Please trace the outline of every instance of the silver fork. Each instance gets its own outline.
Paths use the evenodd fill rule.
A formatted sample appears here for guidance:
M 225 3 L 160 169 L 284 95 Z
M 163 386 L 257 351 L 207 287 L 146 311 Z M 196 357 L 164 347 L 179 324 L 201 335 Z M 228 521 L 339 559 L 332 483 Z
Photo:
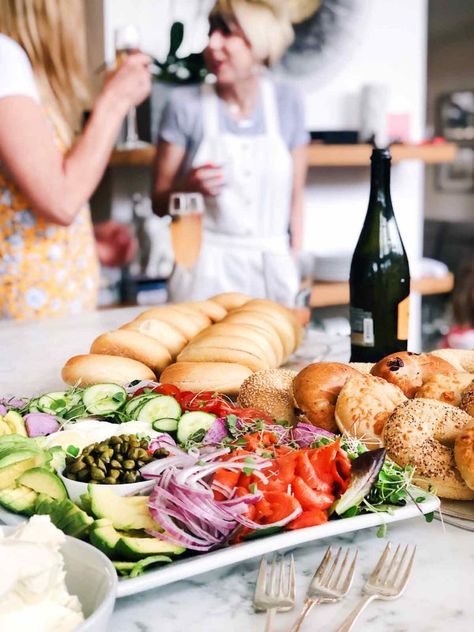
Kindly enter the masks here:
M 266 559 L 262 558 L 259 569 L 257 579 L 254 597 L 254 608 L 257 610 L 266 610 L 267 614 L 265 628 L 265 632 L 271 632 L 272 622 L 276 610 L 281 608 L 290 609 L 294 606 L 295 600 L 295 568 L 293 555 L 291 554 L 287 574 L 285 571 L 285 559 L 283 555 L 278 563 L 275 555 L 273 558 L 270 568 L 270 573 L 268 577 L 267 569 L 268 565 Z
M 304 620 L 315 605 L 337 602 L 345 596 L 350 589 L 354 573 L 358 552 L 356 551 L 353 557 L 349 561 L 349 550 L 347 550 L 341 563 L 339 564 L 342 551 L 341 546 L 334 556 L 330 545 L 324 556 L 311 581 L 307 591 L 307 596 L 303 609 L 292 627 L 290 632 L 298 632 Z
M 416 550 L 416 546 L 414 546 L 410 556 L 410 548 L 407 544 L 402 555 L 400 545 L 398 545 L 393 557 L 389 558 L 391 550 L 391 543 L 389 542 L 368 579 L 362 590 L 365 595 L 336 632 L 349 632 L 360 615 L 370 602 L 376 599 L 391 600 L 399 598 L 402 594 L 408 582 L 412 570 Z

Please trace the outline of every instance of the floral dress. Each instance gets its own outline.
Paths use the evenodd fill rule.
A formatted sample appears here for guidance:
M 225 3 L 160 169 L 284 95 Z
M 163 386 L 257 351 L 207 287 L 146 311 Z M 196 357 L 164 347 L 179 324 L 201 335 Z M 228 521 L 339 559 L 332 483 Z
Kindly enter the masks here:
M 29 202 L 0 165 L 0 319 L 15 319 L 22 320 L 54 317 L 95 309 L 98 289 L 98 263 L 89 208 L 82 209 L 70 226 L 64 227 L 50 222 L 34 213 Z M 55 140 L 64 152 L 66 146 L 64 123 L 47 112 L 51 124 Z

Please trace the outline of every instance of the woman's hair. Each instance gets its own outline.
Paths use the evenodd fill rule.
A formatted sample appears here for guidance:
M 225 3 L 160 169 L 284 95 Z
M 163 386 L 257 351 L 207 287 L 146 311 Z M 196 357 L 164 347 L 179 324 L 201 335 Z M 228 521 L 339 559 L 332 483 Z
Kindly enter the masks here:
M 281 57 L 294 39 L 294 34 L 289 17 L 288 2 L 284 0 L 218 0 L 211 13 L 221 15 L 225 21 L 234 20 L 239 25 L 256 56 L 269 66 L 274 65 Z
M 0 31 L 14 40 L 24 49 L 30 60 L 41 95 L 46 104 L 66 123 L 69 129 L 69 142 L 78 128 L 81 114 L 89 99 L 89 92 L 86 78 L 84 24 L 83 8 L 81 0 L 1 0 L 0 19 Z

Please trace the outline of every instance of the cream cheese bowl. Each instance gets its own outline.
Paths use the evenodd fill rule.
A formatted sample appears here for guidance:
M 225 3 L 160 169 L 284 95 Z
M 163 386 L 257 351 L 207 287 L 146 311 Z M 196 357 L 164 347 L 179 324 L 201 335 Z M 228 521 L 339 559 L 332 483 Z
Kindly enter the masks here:
M 77 596 L 81 604 L 85 620 L 73 632 L 106 632 L 107 628 L 115 603 L 118 583 L 117 574 L 111 561 L 101 552 L 90 544 L 69 536 L 65 540 L 60 549 L 64 562 L 66 574 L 65 580 L 69 594 Z M 7 536 L 12 534 L 17 528 L 1 526 L 1 533 Z

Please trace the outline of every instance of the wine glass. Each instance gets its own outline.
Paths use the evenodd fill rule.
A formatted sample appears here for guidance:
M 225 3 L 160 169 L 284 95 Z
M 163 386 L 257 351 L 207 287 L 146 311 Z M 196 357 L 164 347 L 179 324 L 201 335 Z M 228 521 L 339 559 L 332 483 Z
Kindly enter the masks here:
M 172 220 L 170 228 L 172 245 L 176 264 L 189 269 L 191 268 L 198 258 L 201 250 L 202 230 L 202 220 L 204 209 L 204 200 L 202 194 L 198 193 L 175 193 L 170 196 L 169 207 L 169 214 Z
M 126 57 L 130 54 L 140 50 L 140 33 L 137 27 L 131 23 L 117 28 L 114 32 L 115 56 L 116 67 L 119 67 Z M 136 107 L 131 107 L 127 115 L 125 125 L 125 141 L 118 143 L 118 149 L 123 150 L 134 149 L 146 146 L 148 144 L 139 140 L 137 126 Z

